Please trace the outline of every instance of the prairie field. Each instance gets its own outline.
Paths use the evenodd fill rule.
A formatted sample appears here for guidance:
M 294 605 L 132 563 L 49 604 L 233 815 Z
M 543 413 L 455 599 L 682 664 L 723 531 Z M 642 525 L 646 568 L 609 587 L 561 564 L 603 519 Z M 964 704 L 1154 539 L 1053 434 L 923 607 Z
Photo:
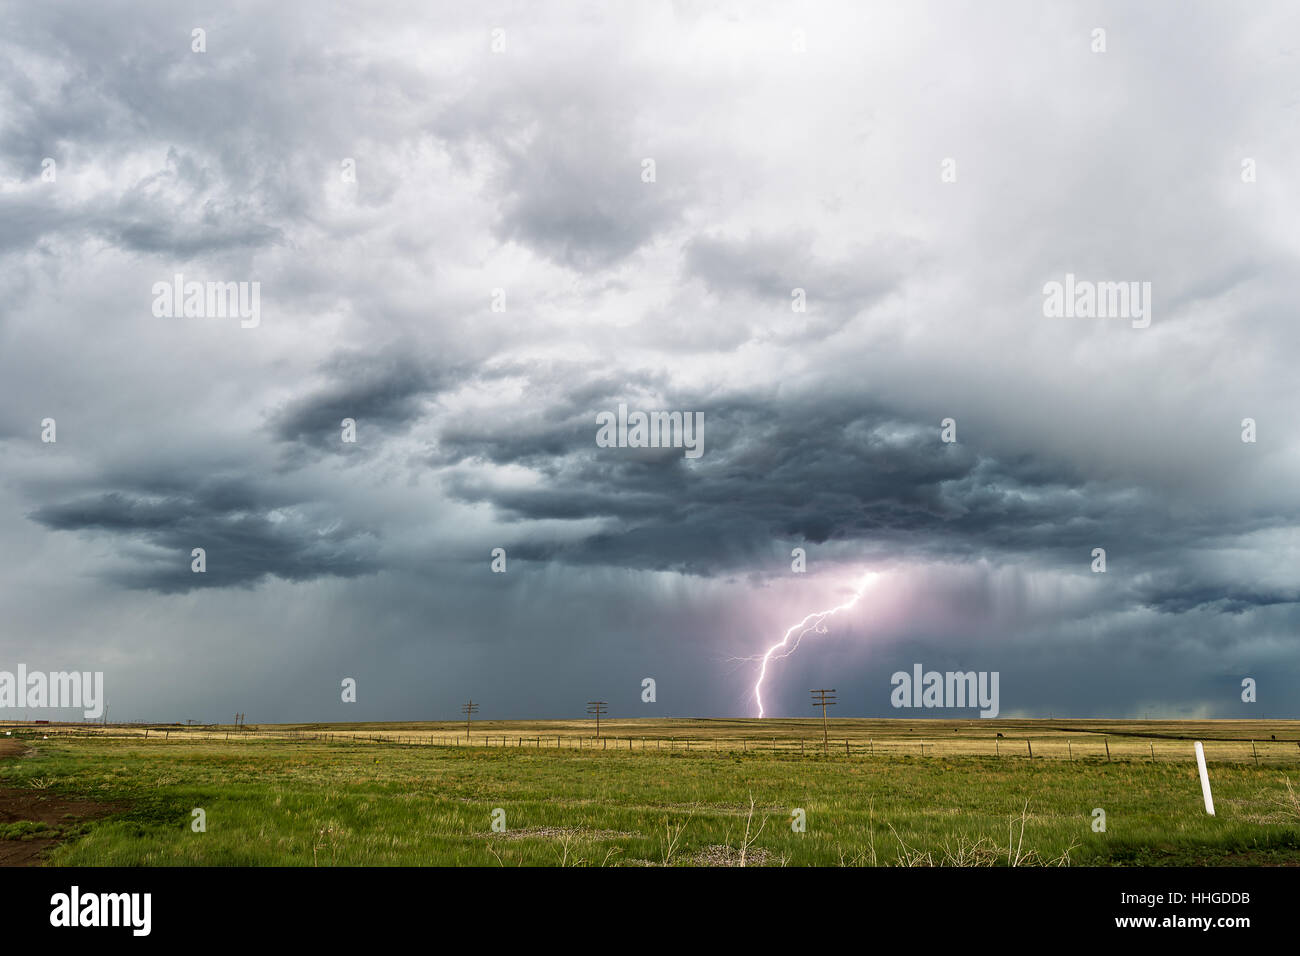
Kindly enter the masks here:
M 222 866 L 537 865 L 1035 866 L 1300 864 L 1300 725 L 1293 721 L 845 720 L 821 720 L 603 720 L 599 739 L 590 721 L 474 722 L 467 741 L 464 722 L 183 728 L 7 725 L 0 783 L 0 861 L 67 866 L 202 865 Z M 1204 741 L 1217 815 L 1205 813 L 1191 741 Z

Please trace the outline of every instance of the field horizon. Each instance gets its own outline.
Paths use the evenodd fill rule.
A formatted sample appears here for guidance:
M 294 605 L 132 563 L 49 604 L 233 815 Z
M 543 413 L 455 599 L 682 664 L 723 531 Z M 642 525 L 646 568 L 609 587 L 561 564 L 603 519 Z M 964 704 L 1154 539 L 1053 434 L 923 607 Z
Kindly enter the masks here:
M 434 721 L 230 726 L 6 724 L 0 750 L 0 863 L 109 866 L 626 865 L 746 866 L 1300 865 L 1300 721 L 827 720 L 824 743 L 820 718 L 602 720 L 600 738 L 588 720 L 472 722 Z M 1205 813 L 1191 741 L 1204 742 L 1217 815 Z
M 466 720 L 301 722 L 240 724 L 122 723 L 117 724 L 6 722 L 0 728 L 37 729 L 56 735 L 162 737 L 259 740 L 354 739 L 363 742 L 447 746 L 529 746 L 538 749 L 562 749 L 578 740 L 617 741 L 635 751 L 673 743 L 685 749 L 756 750 L 774 746 L 778 752 L 836 747 L 849 753 L 910 753 L 952 756 L 971 755 L 1014 756 L 1017 743 L 1027 756 L 1087 759 L 1091 757 L 1171 759 L 1192 754 L 1191 743 L 1202 740 L 1208 761 L 1242 759 L 1257 762 L 1300 763 L 1300 720 L 1219 718 L 1195 719 L 1011 718 L 981 719 L 828 718 L 823 726 L 822 718 L 614 718 L 595 721 L 584 718 L 493 720 Z

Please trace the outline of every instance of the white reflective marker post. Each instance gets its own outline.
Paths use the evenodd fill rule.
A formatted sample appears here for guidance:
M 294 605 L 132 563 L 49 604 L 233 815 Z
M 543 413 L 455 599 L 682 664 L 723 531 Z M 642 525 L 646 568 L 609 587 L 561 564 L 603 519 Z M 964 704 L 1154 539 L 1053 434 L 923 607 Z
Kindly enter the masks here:
M 1196 741 L 1194 745 L 1206 812 L 1211 815 L 1215 815 L 1214 806 L 1208 776 L 1203 747 L 1201 741 Z

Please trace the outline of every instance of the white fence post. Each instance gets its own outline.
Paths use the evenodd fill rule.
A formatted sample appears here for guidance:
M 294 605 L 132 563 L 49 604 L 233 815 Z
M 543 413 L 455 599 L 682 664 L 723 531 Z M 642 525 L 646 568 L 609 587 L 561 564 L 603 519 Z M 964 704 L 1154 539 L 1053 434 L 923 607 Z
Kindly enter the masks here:
M 1194 745 L 1206 812 L 1210 815 L 1215 815 L 1214 807 L 1204 754 L 1203 747 L 1201 741 L 1196 741 Z

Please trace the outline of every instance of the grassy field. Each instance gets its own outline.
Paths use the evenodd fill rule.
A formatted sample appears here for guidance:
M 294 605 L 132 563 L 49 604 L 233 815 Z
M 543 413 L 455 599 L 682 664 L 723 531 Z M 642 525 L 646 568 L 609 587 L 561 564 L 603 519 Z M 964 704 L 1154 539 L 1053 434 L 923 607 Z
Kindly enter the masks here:
M 1300 864 L 1300 728 L 1293 722 L 833 721 L 829 752 L 822 752 L 820 721 L 779 721 L 611 721 L 601 729 L 619 740 L 596 744 L 588 722 L 481 724 L 464 747 L 464 724 L 430 724 L 268 727 L 224 740 L 225 730 L 116 730 L 122 736 L 60 736 L 57 728 L 17 729 L 28 753 L 0 761 L 0 790 L 112 805 L 109 816 L 42 825 L 50 865 L 988 865 Z M 1190 738 L 1207 741 L 1217 817 L 1205 815 L 1191 745 Z M 31 827 L 14 820 L 0 825 L 0 840 L 33 838 Z M 191 830 L 194 808 L 206 813 L 206 833 Z M 1094 808 L 1105 810 L 1106 832 L 1093 831 Z M 492 832 L 493 810 L 504 811 L 504 832 Z M 795 810 L 804 811 L 805 833 L 790 826 Z
M 363 742 L 542 749 L 668 750 L 762 752 L 811 754 L 824 748 L 851 755 L 980 756 L 1019 756 L 1072 760 L 1124 759 L 1186 762 L 1194 740 L 1203 740 L 1208 761 L 1265 763 L 1300 766 L 1300 722 L 1274 720 L 1136 721 L 1072 720 L 916 720 L 852 719 L 828 721 L 826 745 L 820 719 L 749 719 L 604 720 L 598 741 L 591 720 L 511 721 L 474 721 L 467 736 L 465 722 L 408 722 L 349 724 L 304 724 L 196 727 L 125 725 L 107 726 L 80 724 L 43 727 L 37 736 L 98 736 L 172 742 L 207 740 L 248 743 L 275 740 L 301 742 Z

